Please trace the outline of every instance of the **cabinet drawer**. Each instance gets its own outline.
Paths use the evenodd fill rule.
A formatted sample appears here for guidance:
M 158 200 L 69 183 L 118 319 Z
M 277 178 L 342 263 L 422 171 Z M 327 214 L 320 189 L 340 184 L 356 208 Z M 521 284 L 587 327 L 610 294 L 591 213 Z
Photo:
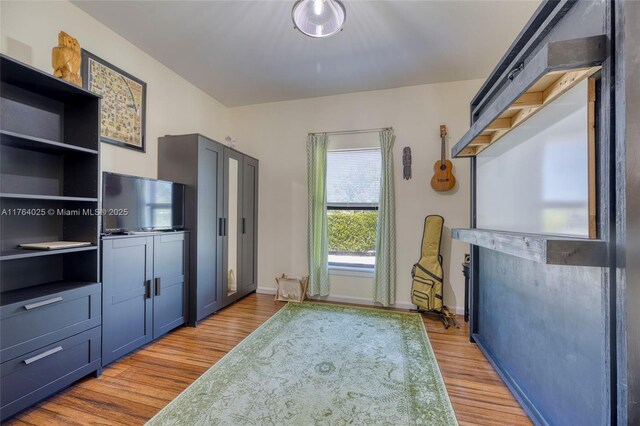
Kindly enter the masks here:
M 101 327 L 96 327 L 92 329 L 47 346 L 6 362 L 0 366 L 2 385 L 0 391 L 0 400 L 2 415 L 2 420 L 6 418 L 63 388 L 82 377 L 100 368 L 100 353 Z
M 81 332 L 100 325 L 101 321 L 101 283 L 89 285 L 51 294 L 0 307 L 0 362 L 4 362 Z

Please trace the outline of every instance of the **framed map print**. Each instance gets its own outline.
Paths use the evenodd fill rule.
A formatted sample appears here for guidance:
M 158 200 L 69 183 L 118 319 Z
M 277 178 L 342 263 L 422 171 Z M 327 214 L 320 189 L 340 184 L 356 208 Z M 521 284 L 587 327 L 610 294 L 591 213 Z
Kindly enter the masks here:
M 101 106 L 100 141 L 105 142 L 145 153 L 146 83 L 101 59 L 82 48 L 82 69 L 83 85 L 85 89 L 102 96 Z

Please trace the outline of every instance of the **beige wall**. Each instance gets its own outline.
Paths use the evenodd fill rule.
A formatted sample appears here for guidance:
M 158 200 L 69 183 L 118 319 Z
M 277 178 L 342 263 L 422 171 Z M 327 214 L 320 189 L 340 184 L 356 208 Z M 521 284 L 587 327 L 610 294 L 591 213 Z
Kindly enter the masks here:
M 228 109 L 67 1 L 47 2 L 19 2 L 1 1 L 0 6 L 1 52 L 51 73 L 51 48 L 56 45 L 58 31 L 64 30 L 78 39 L 84 48 L 147 82 L 147 153 L 143 154 L 102 143 L 102 170 L 153 177 L 157 177 L 157 138 L 162 135 L 199 132 L 220 141 L 228 134 L 238 139 L 237 148 L 260 159 L 260 186 L 259 287 L 269 290 L 275 287 L 274 277 L 283 272 L 306 274 L 306 159 L 305 142 L 307 132 L 394 126 L 396 133 L 395 160 L 397 210 L 398 284 L 397 297 L 399 304 L 409 304 L 410 267 L 418 259 L 423 217 L 428 214 L 442 214 L 445 218 L 443 249 L 446 277 L 445 302 L 451 306 L 461 308 L 463 304 L 463 280 L 460 264 L 468 246 L 450 240 L 449 228 L 468 226 L 468 161 L 454 160 L 460 185 L 451 193 L 441 194 L 434 192 L 429 185 L 433 164 L 439 156 L 438 125 L 445 122 L 450 128 L 450 143 L 458 139 L 468 127 L 468 102 L 481 84 L 481 80 L 411 87 Z M 365 303 L 372 300 L 372 282 L 371 278 L 331 275 L 331 296 Z M 413 180 L 402 181 L 401 155 L 403 146 L 411 146 L 413 153 Z
M 206 94 L 81 10 L 67 1 L 17 2 L 2 0 L 0 4 L 0 22 L 1 52 L 48 72 L 52 72 L 51 61 L 51 48 L 57 44 L 58 31 L 63 30 L 79 40 L 82 47 L 105 60 L 139 78 L 147 83 L 146 154 L 102 143 L 101 164 L 103 170 L 157 178 L 157 138 L 166 134 L 202 133 L 218 140 L 224 140 L 224 136 L 230 133 L 229 110 L 210 96 Z
M 461 263 L 468 246 L 451 240 L 449 230 L 453 227 L 468 227 L 469 205 L 469 160 L 454 160 L 454 171 L 460 184 L 450 193 L 436 193 L 429 185 L 433 165 L 440 155 L 439 124 L 447 124 L 449 128 L 449 146 L 460 138 L 468 128 L 468 104 L 483 81 L 469 81 L 419 86 L 233 108 L 232 116 L 239 149 L 260 159 L 259 229 L 259 288 L 270 289 L 275 287 L 274 277 L 284 272 L 298 274 L 306 273 L 307 206 L 306 136 L 308 132 L 316 132 L 394 126 L 396 136 L 394 159 L 396 190 L 397 249 L 397 301 L 406 307 L 410 302 L 410 267 L 418 260 L 424 217 L 429 214 L 441 214 L 445 219 L 442 252 L 444 256 L 446 280 L 445 303 L 460 310 L 463 306 L 464 285 Z M 338 299 L 371 302 L 372 294 L 372 278 L 331 275 L 331 297 Z M 413 161 L 413 180 L 402 180 L 402 149 L 411 146 Z

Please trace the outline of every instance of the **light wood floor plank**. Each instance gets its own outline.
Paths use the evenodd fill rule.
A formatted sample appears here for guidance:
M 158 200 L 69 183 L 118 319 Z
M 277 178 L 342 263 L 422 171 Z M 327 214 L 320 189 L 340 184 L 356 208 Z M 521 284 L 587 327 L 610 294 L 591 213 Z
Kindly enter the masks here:
M 197 328 L 181 327 L 147 346 L 105 368 L 101 378 L 87 377 L 60 393 L 9 420 L 6 424 L 13 426 L 50 425 L 134 425 L 143 424 L 230 350 L 285 305 L 273 300 L 273 296 L 253 294 L 201 322 Z M 461 425 L 531 425 L 529 419 L 477 347 L 468 341 L 468 326 L 462 322 L 460 329 L 450 328 L 446 331 L 439 320 L 426 316 L 422 318 L 426 327 L 458 420 Z

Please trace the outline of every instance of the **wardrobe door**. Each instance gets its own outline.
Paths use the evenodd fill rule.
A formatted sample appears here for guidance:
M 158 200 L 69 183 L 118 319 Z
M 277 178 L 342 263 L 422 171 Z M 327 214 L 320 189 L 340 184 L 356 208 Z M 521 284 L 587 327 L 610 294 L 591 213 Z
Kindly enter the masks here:
M 188 256 L 188 234 L 183 232 L 168 234 L 153 236 L 154 248 L 153 323 L 153 338 L 155 339 L 176 327 L 185 323 L 187 310 Z
M 243 163 L 242 196 L 242 259 L 241 264 L 242 290 L 243 296 L 257 289 L 257 222 L 258 218 L 257 214 L 258 202 L 258 160 L 244 155 Z
M 152 340 L 152 315 L 153 237 L 124 237 L 103 240 L 102 246 L 103 250 L 103 326 L 102 363 L 106 365 Z
M 198 146 L 197 232 L 196 259 L 191 260 L 197 262 L 195 267 L 196 283 L 197 314 L 195 320 L 198 321 L 222 307 L 222 247 L 224 226 L 221 220 L 223 215 L 224 171 L 224 147 L 211 141 L 201 138 Z M 190 319 L 191 324 L 196 322 Z
M 241 194 L 242 186 L 243 155 L 235 151 L 225 148 L 225 189 L 224 200 L 225 212 L 223 220 L 224 231 L 223 250 L 223 263 L 225 267 L 223 271 L 223 297 L 225 306 L 236 300 L 242 295 L 240 287 L 241 280 L 242 242 L 242 198 Z

